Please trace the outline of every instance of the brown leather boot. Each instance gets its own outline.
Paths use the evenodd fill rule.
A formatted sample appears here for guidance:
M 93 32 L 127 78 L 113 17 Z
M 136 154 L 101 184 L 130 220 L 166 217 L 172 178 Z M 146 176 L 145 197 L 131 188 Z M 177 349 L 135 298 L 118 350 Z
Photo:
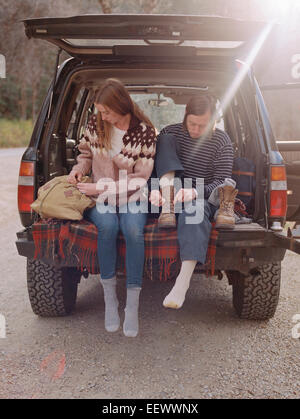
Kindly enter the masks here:
M 238 192 L 233 186 L 227 185 L 226 186 L 219 188 L 220 207 L 218 213 L 216 220 L 216 228 L 233 229 L 235 225 L 234 208 L 235 198 Z
M 162 210 L 160 215 L 158 219 L 158 227 L 163 229 L 174 228 L 176 227 L 176 217 L 174 211 L 174 186 L 170 185 L 172 186 L 165 186 L 161 188 L 161 192 L 163 197 L 165 200 L 164 204 L 162 206 Z

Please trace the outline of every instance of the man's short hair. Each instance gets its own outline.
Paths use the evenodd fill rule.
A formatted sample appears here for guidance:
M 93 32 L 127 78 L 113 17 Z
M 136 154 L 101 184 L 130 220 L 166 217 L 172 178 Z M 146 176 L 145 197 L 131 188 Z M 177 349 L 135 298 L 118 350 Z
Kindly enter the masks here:
M 191 98 L 187 104 L 184 118 L 183 123 L 183 124 L 186 129 L 186 122 L 187 116 L 191 114 L 194 115 L 204 115 L 209 110 L 212 116 L 215 114 L 216 108 L 216 102 L 215 98 L 210 95 L 206 95 L 202 94 L 200 95 L 196 95 Z

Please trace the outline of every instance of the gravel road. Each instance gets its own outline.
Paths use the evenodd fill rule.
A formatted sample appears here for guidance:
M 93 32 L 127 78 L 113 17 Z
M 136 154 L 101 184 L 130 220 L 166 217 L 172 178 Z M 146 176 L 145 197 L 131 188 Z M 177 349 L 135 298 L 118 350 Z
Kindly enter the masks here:
M 33 314 L 27 295 L 26 282 L 26 260 L 17 254 L 15 243 L 16 231 L 22 229 L 17 210 L 17 182 L 20 159 L 24 149 L 0 150 L 0 168 L 2 183 L 2 200 L 0 204 L 1 246 L 1 269 L 0 312 L 6 319 L 6 337 L 0 337 L 0 398 L 156 398 L 300 398 L 300 340 L 292 337 L 292 327 L 296 333 L 297 326 L 291 321 L 294 315 L 300 313 L 300 257 L 288 251 L 283 263 L 281 297 L 275 317 L 268 321 L 244 321 L 237 317 L 232 306 L 232 293 L 226 279 L 206 278 L 201 275 L 195 275 L 182 310 L 163 309 L 162 302 L 171 287 L 171 283 L 145 283 L 141 296 L 140 315 L 140 332 L 137 338 L 126 338 L 121 330 L 112 334 L 105 331 L 103 294 L 96 275 L 80 282 L 76 310 L 71 316 L 59 318 L 40 318 Z M 122 319 L 124 315 L 125 293 L 124 280 L 119 279 L 118 290 Z

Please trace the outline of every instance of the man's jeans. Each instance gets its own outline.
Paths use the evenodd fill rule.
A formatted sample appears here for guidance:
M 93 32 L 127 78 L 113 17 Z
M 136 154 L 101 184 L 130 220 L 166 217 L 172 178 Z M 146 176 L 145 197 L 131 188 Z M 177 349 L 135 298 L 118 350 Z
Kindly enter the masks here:
M 211 231 L 211 221 L 217 208 L 206 200 L 202 199 L 199 203 L 202 207 L 203 216 L 199 222 L 189 224 L 186 217 L 191 217 L 191 213 L 187 211 L 183 208 L 181 213 L 175 214 L 178 218 L 177 225 L 178 240 L 180 249 L 180 256 L 182 261 L 187 260 L 196 260 L 203 264 L 205 263 L 207 250 Z M 171 171 L 175 171 L 175 176 L 181 176 L 185 172 L 179 157 L 180 153 L 180 146 L 179 142 L 175 136 L 168 134 L 160 135 L 160 136 L 157 146 L 155 161 L 155 167 L 157 175 L 159 178 Z M 188 203 L 186 208 L 193 204 L 194 207 L 195 201 L 191 203 Z
M 144 228 L 147 218 L 147 213 L 130 213 L 130 204 L 126 204 L 121 207 L 110 207 L 110 212 L 104 212 L 109 209 L 109 205 L 96 202 L 96 206 L 85 211 L 83 215 L 85 219 L 95 224 L 98 230 L 98 246 L 97 250 L 100 269 L 100 274 L 102 279 L 110 279 L 116 275 L 117 252 L 117 239 L 120 228 L 125 239 L 126 247 L 126 276 L 127 274 L 126 284 L 127 288 L 136 287 L 141 287 L 142 283 L 144 263 Z
M 204 211 L 202 220 L 195 224 L 189 224 L 187 221 L 187 217 L 191 217 L 190 213 L 183 209 L 181 213 L 178 214 L 177 229 L 178 239 L 180 250 L 180 257 L 182 261 L 187 260 L 196 260 L 202 264 L 204 264 L 206 260 L 206 256 L 210 237 L 211 228 L 212 228 L 211 222 L 217 208 L 206 200 L 201 200 L 198 205 L 204 205 Z M 192 204 L 195 204 L 194 200 Z

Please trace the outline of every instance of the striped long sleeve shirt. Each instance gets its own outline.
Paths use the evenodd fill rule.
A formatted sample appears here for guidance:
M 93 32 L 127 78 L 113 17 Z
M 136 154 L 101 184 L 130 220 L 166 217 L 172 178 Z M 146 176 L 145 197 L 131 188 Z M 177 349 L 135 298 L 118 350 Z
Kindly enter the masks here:
M 224 179 L 232 177 L 233 153 L 233 149 L 231 141 L 229 137 L 224 131 L 217 129 L 209 136 L 205 138 L 194 139 L 190 137 L 188 131 L 184 128 L 182 123 L 166 126 L 159 134 L 171 134 L 175 136 L 180 143 L 179 152 L 179 159 L 184 169 L 183 178 L 192 178 L 192 187 L 196 188 L 196 178 L 204 178 L 204 198 L 207 199 L 215 188 L 223 183 Z

